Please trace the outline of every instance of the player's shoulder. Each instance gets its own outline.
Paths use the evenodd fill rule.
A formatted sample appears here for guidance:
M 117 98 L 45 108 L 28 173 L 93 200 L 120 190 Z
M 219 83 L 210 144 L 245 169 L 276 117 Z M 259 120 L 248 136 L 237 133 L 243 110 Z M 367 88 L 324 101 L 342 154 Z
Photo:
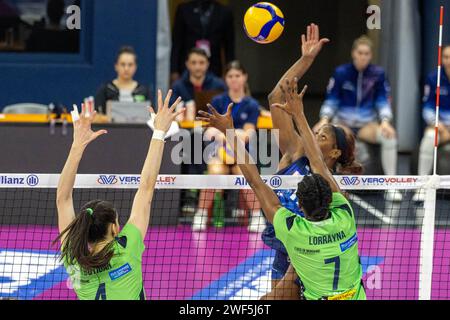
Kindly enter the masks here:
M 329 207 L 332 212 L 336 212 L 336 209 L 342 210 L 349 214 L 351 216 L 353 216 L 353 210 L 351 205 L 347 198 L 346 199 L 345 195 L 339 192 L 334 192 L 332 195 L 332 199 Z
M 368 67 L 368 72 L 371 76 L 372 75 L 380 77 L 385 77 L 386 71 L 385 73 L 385 69 L 381 66 L 373 64 L 370 64 Z
M 135 225 L 131 223 L 127 223 L 120 232 L 117 238 L 116 239 L 119 244 L 124 248 L 126 248 L 128 243 L 129 239 L 134 240 L 142 241 L 142 235 L 140 231 Z

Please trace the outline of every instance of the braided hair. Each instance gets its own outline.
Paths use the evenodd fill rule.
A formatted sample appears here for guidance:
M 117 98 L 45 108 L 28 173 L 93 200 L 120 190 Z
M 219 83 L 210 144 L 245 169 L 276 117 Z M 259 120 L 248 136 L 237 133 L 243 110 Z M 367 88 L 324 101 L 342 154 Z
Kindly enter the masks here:
M 299 200 L 299 204 L 308 220 L 316 222 L 325 220 L 329 218 L 329 208 L 332 198 L 332 192 L 328 182 L 319 174 L 312 174 L 312 175 L 304 177 L 302 181 L 298 185 L 297 192 L 297 196 Z

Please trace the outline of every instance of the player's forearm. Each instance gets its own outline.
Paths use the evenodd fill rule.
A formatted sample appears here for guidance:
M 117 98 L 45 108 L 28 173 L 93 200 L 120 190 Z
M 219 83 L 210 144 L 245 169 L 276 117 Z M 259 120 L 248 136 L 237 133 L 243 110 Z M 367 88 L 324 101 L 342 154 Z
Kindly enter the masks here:
M 153 193 L 157 178 L 159 173 L 163 155 L 164 149 L 164 142 L 156 139 L 152 139 L 150 145 L 146 159 L 142 170 L 141 175 L 139 190 L 148 192 Z
M 61 201 L 68 200 L 72 198 L 72 193 L 78 168 L 84 152 L 85 147 L 81 146 L 73 145 L 70 151 L 64 167 L 61 173 L 60 178 L 58 183 L 57 194 L 57 201 Z
M 322 153 L 318 145 L 315 137 L 313 132 L 310 127 L 303 112 L 301 112 L 296 114 L 293 118 L 296 125 L 299 131 L 302 140 L 306 155 L 309 160 L 312 164 L 317 163 L 323 163 L 323 158 Z
M 272 223 L 274 216 L 280 205 L 279 200 L 271 188 L 265 184 L 260 175 L 256 165 L 251 157 L 245 148 L 245 144 L 236 136 L 235 132 L 230 132 L 226 135 L 228 143 L 234 146 L 234 150 L 235 158 L 241 171 L 251 188 L 255 193 L 257 198 L 259 201 L 267 219 Z
M 279 102 L 284 102 L 279 100 L 282 94 L 280 87 L 280 83 L 281 85 L 285 78 L 292 79 L 296 78 L 301 79 L 311 67 L 314 61 L 314 59 L 310 57 L 305 57 L 303 56 L 283 75 L 270 95 L 269 100 L 271 104 Z
M 226 135 L 227 142 L 232 146 L 235 155 L 235 159 L 239 167 L 247 181 L 252 187 L 260 184 L 264 184 L 259 174 L 256 164 L 251 163 L 251 157 L 247 151 L 244 142 L 239 138 L 236 130 L 229 130 Z

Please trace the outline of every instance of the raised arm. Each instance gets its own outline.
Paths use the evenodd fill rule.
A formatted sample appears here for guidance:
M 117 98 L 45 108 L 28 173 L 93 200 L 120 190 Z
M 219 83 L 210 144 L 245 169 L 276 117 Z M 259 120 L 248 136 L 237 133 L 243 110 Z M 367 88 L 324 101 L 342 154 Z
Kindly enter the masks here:
M 286 73 L 282 77 L 269 96 L 269 104 L 272 105 L 277 103 L 281 104 L 285 103 L 284 95 L 280 89 L 280 85 L 285 78 L 292 79 L 296 77 L 300 80 L 309 69 L 325 44 L 329 42 L 329 39 L 320 39 L 319 26 L 312 24 L 306 28 L 308 29 L 306 35 L 302 34 L 301 38 L 302 46 L 302 57 L 294 63 Z M 288 114 L 277 108 L 271 108 L 272 120 L 275 129 L 279 129 L 280 141 L 280 149 L 283 154 L 287 153 L 294 157 L 299 156 L 303 151 L 302 145 L 293 125 L 292 118 Z
M 294 121 L 300 132 L 300 136 L 305 149 L 305 153 L 310 163 L 313 172 L 319 174 L 328 181 L 333 192 L 340 192 L 339 188 L 324 160 L 323 155 L 315 136 L 308 123 L 304 113 L 303 98 L 308 86 L 305 86 L 302 92 L 298 95 L 298 82 L 295 77 L 293 81 L 286 79 L 284 84 L 280 84 L 280 88 L 286 97 L 286 104 L 283 105 L 279 104 L 275 104 L 274 107 L 277 107 L 284 111 L 293 117 Z
M 201 117 L 197 117 L 198 120 L 208 123 L 208 126 L 214 127 L 226 135 L 226 139 L 230 145 L 234 146 L 235 154 L 239 167 L 250 186 L 252 188 L 261 204 L 263 210 L 268 221 L 272 223 L 276 212 L 281 206 L 278 198 L 272 189 L 264 183 L 254 162 L 250 160 L 250 156 L 245 148 L 244 142 L 238 138 L 234 128 L 232 117 L 232 110 L 233 104 L 229 104 L 226 114 L 220 115 L 215 108 L 208 104 L 211 114 L 199 110 Z
M 73 137 L 73 142 L 67 159 L 59 180 L 57 190 L 56 202 L 58 214 L 58 221 L 59 233 L 66 229 L 75 218 L 75 214 L 72 195 L 73 189 L 78 168 L 84 152 L 89 143 L 93 141 L 100 136 L 107 133 L 106 130 L 101 130 L 97 132 L 92 132 L 91 125 L 96 115 L 96 111 L 89 107 L 86 108 L 83 103 L 80 119 L 74 118 L 73 126 L 74 130 Z
M 163 102 L 162 93 L 160 89 L 158 92 L 158 112 L 155 119 L 154 130 L 153 135 L 143 167 L 140 178 L 140 184 L 133 201 L 130 217 L 128 221 L 139 229 L 144 239 L 147 232 L 150 219 L 151 204 L 157 177 L 159 173 L 164 150 L 164 138 L 172 123 L 178 114 L 181 114 L 184 110 L 175 111 L 176 107 L 181 100 L 179 97 L 169 109 L 169 103 L 172 93 L 171 89 Z

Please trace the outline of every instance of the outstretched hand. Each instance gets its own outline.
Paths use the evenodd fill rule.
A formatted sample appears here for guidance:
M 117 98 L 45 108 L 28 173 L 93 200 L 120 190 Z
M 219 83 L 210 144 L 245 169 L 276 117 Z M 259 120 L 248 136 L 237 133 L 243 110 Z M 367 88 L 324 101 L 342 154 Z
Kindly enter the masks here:
M 291 116 L 294 116 L 303 113 L 304 109 L 303 102 L 303 98 L 306 92 L 308 87 L 305 85 L 301 93 L 298 95 L 298 79 L 294 77 L 294 81 L 290 81 L 289 79 L 285 79 L 285 84 L 280 84 L 280 88 L 286 100 L 286 104 L 281 104 L 277 103 L 272 105 L 274 107 L 280 108 Z
M 199 121 L 207 122 L 206 127 L 213 127 L 217 129 L 225 135 L 227 130 L 234 129 L 234 126 L 232 117 L 232 113 L 233 103 L 230 103 L 227 109 L 227 112 L 223 115 L 219 114 L 215 108 L 210 104 L 207 105 L 211 113 L 208 113 L 203 111 L 199 111 L 200 116 L 196 118 Z
M 331 41 L 327 38 L 320 39 L 320 35 L 319 26 L 315 24 L 311 24 L 311 25 L 307 27 L 307 35 L 302 34 L 301 38 L 302 44 L 302 53 L 304 57 L 316 58 L 322 49 L 324 45 Z
M 177 105 L 181 102 L 180 96 L 170 108 L 169 107 L 170 100 L 173 92 L 174 91 L 170 90 L 169 91 L 164 101 L 163 100 L 162 91 L 158 89 L 158 112 L 155 119 L 154 124 L 155 130 L 159 130 L 163 131 L 167 133 L 173 121 L 175 121 L 176 117 L 181 114 L 186 110 L 182 109 L 176 112 L 175 110 Z M 154 111 L 151 107 L 149 112 L 154 113 Z
M 107 130 L 100 130 L 96 132 L 93 131 L 91 126 L 94 120 L 97 113 L 93 108 L 93 107 L 90 103 L 89 106 L 82 104 L 82 112 L 79 119 L 74 119 L 73 124 L 74 129 L 73 140 L 73 145 L 76 146 L 86 147 L 89 143 L 93 141 L 102 135 L 107 134 Z M 76 104 L 73 108 L 77 108 Z M 76 110 L 76 115 L 78 112 Z

